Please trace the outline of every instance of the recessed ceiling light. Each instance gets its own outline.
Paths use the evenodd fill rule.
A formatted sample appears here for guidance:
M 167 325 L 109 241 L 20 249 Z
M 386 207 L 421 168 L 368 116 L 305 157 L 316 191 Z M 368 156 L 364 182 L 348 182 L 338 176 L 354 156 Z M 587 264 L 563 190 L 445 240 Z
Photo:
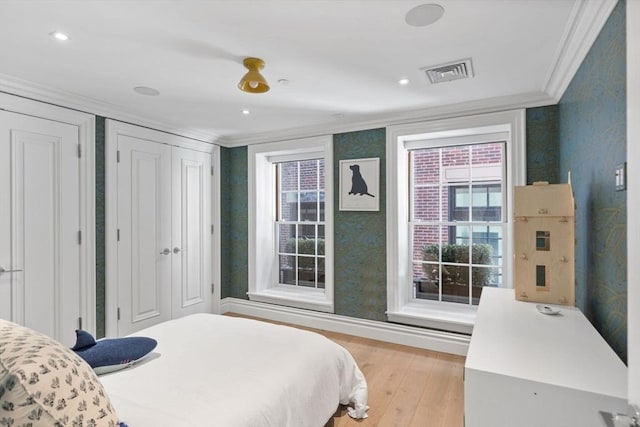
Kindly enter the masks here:
M 408 11 L 405 17 L 405 20 L 409 25 L 419 27 L 431 25 L 440 19 L 444 12 L 444 8 L 437 4 L 424 4 L 415 7 Z
M 403 86 L 408 85 L 410 81 L 406 78 L 403 78 L 398 81 L 398 84 Z
M 242 109 L 242 114 L 245 115 L 249 115 L 250 113 L 250 111 L 246 109 L 244 109 L 243 111 Z
M 160 93 L 157 89 L 149 87 L 143 86 L 137 86 L 139 87 L 134 87 L 133 90 L 139 94 L 147 96 L 158 96 Z
M 70 37 L 66 34 L 62 32 L 58 31 L 53 31 L 55 32 L 50 33 L 51 36 L 60 41 L 67 41 L 69 38 Z

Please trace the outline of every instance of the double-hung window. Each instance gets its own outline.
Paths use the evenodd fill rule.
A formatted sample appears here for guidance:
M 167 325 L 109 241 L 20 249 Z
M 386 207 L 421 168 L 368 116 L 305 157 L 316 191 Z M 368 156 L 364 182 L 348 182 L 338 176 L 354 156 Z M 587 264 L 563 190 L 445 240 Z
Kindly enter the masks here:
M 524 113 L 517 111 L 434 121 L 425 123 L 392 127 L 388 129 L 387 152 L 387 180 L 391 197 L 387 206 L 388 230 L 388 318 L 393 321 L 465 333 L 471 332 L 483 287 L 512 287 L 511 278 L 511 196 L 513 185 L 524 185 Z
M 332 267 L 333 237 L 333 195 L 332 141 L 330 136 L 254 145 L 248 148 L 249 220 L 249 298 L 253 301 L 272 303 L 299 308 L 333 312 L 333 272 Z
M 506 224 L 502 219 L 503 206 L 502 187 L 505 181 L 503 155 L 505 142 L 495 142 L 446 146 L 439 146 L 445 141 L 430 142 L 426 148 L 409 149 L 410 175 L 410 244 L 412 252 L 413 298 L 424 299 L 477 306 L 483 286 L 500 286 L 502 276 L 503 230 Z
M 277 200 L 276 231 L 278 254 L 279 284 L 323 289 L 325 285 L 325 175 L 324 158 L 317 159 L 286 161 L 276 164 Z

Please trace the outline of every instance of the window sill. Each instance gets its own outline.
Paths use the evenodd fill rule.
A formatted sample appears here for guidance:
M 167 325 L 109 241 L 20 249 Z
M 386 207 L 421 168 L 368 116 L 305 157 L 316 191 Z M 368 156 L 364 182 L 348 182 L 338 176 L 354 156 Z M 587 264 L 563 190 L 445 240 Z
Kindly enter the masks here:
M 252 301 L 275 304 L 298 308 L 330 313 L 334 313 L 334 308 L 333 301 L 329 300 L 324 290 L 310 289 L 300 289 L 296 287 L 284 286 L 281 285 L 276 287 L 258 291 L 259 292 L 248 292 L 249 299 Z
M 477 306 L 462 306 L 460 307 L 455 304 L 424 302 L 410 302 L 396 311 L 389 311 L 386 313 L 389 321 L 398 323 L 466 334 L 471 334 L 474 326 L 477 310 Z

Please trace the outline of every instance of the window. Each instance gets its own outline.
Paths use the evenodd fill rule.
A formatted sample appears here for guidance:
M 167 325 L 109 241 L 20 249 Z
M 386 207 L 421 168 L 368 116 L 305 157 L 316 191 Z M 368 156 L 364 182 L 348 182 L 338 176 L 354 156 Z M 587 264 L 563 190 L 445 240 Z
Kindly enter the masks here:
M 414 298 L 465 304 L 478 305 L 483 286 L 499 286 L 501 281 L 501 265 L 503 249 L 503 209 L 502 186 L 504 179 L 503 155 L 504 142 L 422 148 L 409 151 L 410 173 L 410 233 L 412 238 Z
M 467 333 L 471 332 L 479 299 L 484 286 L 511 287 L 511 231 L 511 197 L 513 185 L 524 185 L 524 111 L 516 111 L 440 120 L 426 123 L 389 127 L 387 133 L 387 182 L 390 199 L 387 203 L 388 271 L 388 316 L 391 321 Z
M 502 184 L 483 184 L 476 181 L 473 185 L 473 193 L 472 216 L 474 220 L 480 220 L 487 223 L 474 226 L 473 231 L 473 243 L 491 245 L 492 265 L 500 265 L 502 257 L 503 227 L 490 224 L 502 221 L 503 202 L 502 195 Z M 468 206 L 464 204 L 466 198 L 460 201 L 461 193 L 466 197 L 469 192 L 468 187 L 451 187 L 453 193 L 450 197 L 453 211 L 449 217 L 449 221 L 461 221 L 464 217 Z M 453 226 L 449 229 L 450 244 L 462 244 L 464 239 L 469 237 L 461 233 L 467 230 L 461 227 Z M 501 283 L 499 270 L 497 270 L 495 278 L 498 279 L 494 284 L 500 287 Z M 504 171 L 501 164 L 500 169 Z
M 325 278 L 325 207 L 324 176 L 325 172 L 323 159 L 312 159 L 303 161 L 293 161 L 278 163 L 276 167 L 278 195 L 279 202 L 277 206 L 276 231 L 278 240 L 279 284 L 320 288 L 324 288 Z
M 329 312 L 333 312 L 333 281 L 332 258 L 333 251 L 332 202 L 333 178 L 332 173 L 332 137 L 317 137 L 300 140 L 254 145 L 248 148 L 249 176 L 249 295 L 250 300 Z

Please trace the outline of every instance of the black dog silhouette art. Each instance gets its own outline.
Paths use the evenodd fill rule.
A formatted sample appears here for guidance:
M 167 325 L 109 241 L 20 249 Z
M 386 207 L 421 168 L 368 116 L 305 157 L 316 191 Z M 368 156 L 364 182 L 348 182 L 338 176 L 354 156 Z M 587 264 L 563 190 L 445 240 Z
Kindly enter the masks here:
M 367 195 L 371 197 L 376 197 L 369 193 L 367 185 L 365 181 L 360 172 L 360 167 L 357 163 L 349 166 L 352 172 L 352 185 L 349 195 Z

